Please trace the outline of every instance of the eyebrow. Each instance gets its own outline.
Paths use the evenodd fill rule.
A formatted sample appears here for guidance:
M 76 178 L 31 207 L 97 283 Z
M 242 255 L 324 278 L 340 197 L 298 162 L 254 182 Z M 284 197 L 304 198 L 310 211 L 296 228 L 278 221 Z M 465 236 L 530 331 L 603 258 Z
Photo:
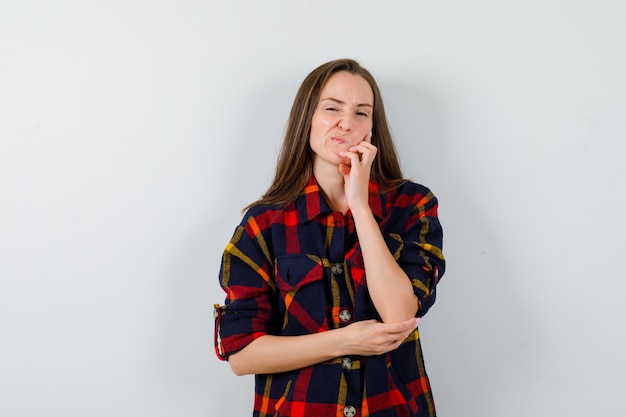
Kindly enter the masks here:
M 345 104 L 345 102 L 335 98 L 329 97 L 327 98 L 323 98 L 319 101 L 324 101 L 329 100 L 334 102 L 338 104 Z M 368 103 L 360 103 L 362 104 L 358 104 L 357 107 L 369 107 L 373 109 L 373 105 L 372 105 Z

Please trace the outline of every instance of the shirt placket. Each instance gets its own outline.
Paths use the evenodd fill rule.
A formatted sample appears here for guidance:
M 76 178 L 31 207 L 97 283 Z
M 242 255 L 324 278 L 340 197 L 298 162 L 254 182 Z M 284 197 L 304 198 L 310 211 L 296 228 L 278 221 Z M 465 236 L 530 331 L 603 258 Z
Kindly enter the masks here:
M 332 217 L 333 231 L 328 253 L 332 283 L 331 288 L 334 293 L 331 298 L 333 302 L 332 311 L 333 328 L 338 328 L 346 326 L 354 322 L 354 303 L 347 285 L 351 280 L 346 276 L 350 273 L 346 263 L 346 239 L 347 235 L 346 220 L 341 213 L 333 212 Z M 360 404 L 361 393 L 360 360 L 358 356 L 347 355 L 341 358 L 341 366 L 344 376 L 346 393 L 341 396 L 345 398 L 343 410 L 344 416 L 355 417 L 359 415 L 359 409 L 356 405 Z

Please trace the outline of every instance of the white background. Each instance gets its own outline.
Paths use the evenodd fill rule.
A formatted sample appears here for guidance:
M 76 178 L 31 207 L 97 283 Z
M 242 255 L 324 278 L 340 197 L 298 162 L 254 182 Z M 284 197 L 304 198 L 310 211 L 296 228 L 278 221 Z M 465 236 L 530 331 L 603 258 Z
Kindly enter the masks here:
M 624 281 L 626 93 L 626 4 L 621 0 L 432 1 L 172 0 L 152 1 L 2 0 L 0 14 L 0 415 L 8 417 L 250 416 L 254 379 L 236 376 L 213 353 L 212 303 L 224 301 L 217 277 L 221 253 L 241 215 L 240 210 L 268 187 L 293 95 L 306 74 L 323 61 L 352 56 L 373 72 L 380 84 L 406 175 L 431 187 L 439 199 L 449 268 L 440 285 L 438 301 L 422 323 L 421 333 L 438 409 L 441 417 L 626 416 L 623 394 L 626 365 Z

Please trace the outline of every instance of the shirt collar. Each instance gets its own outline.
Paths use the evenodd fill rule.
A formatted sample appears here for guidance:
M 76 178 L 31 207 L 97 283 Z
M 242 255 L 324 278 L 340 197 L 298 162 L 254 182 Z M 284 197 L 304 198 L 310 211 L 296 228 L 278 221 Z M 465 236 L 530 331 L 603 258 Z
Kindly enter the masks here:
M 315 177 L 312 175 L 301 193 L 297 198 L 295 204 L 297 210 L 301 221 L 307 220 L 308 221 L 312 220 L 321 214 L 329 213 L 333 211 L 327 202 L 319 185 Z M 383 197 L 379 191 L 379 186 L 371 180 L 369 182 L 369 194 L 368 201 L 374 215 L 380 220 L 384 217 L 384 210 Z

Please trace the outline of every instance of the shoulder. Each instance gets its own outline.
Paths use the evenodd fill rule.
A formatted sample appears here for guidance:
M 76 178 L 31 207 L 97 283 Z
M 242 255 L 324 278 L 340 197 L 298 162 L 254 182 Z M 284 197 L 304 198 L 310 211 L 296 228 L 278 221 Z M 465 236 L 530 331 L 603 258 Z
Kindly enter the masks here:
M 423 206 L 429 204 L 437 204 L 437 200 L 430 188 L 422 184 L 407 180 L 388 193 L 388 204 L 397 205 L 408 207 Z
M 432 192 L 429 187 L 422 184 L 407 180 L 398 188 L 401 192 L 407 195 L 424 195 L 431 194 Z
M 245 212 L 241 222 L 241 226 L 247 227 L 251 225 L 262 230 L 269 228 L 272 224 L 279 223 L 285 216 L 285 214 L 291 210 L 291 206 L 280 205 L 276 204 L 260 204 L 251 207 Z

